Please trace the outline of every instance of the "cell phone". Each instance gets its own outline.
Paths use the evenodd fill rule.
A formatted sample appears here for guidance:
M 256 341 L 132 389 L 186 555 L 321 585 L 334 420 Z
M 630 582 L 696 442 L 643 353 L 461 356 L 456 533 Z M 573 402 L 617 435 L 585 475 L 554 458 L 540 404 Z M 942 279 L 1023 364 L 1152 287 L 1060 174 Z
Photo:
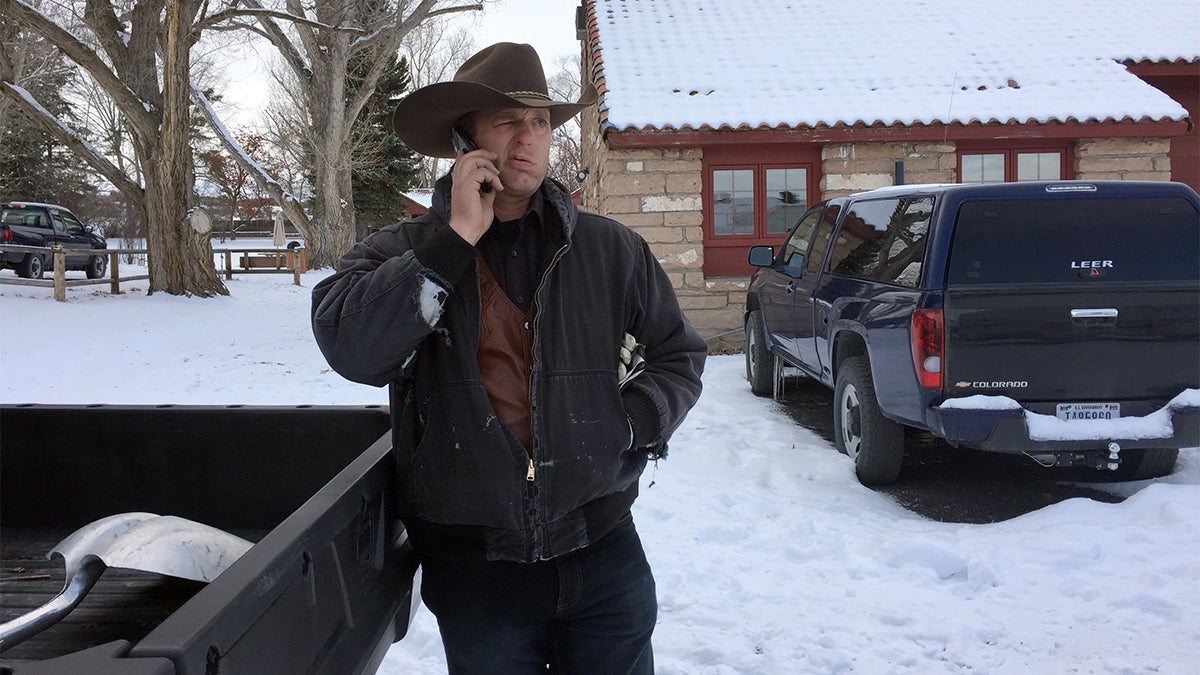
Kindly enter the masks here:
M 467 134 L 457 127 L 452 128 L 452 143 L 456 153 L 470 152 L 478 149 Z M 480 191 L 484 193 L 489 193 L 492 189 L 492 185 L 490 181 L 488 182 L 483 182 L 480 187 Z

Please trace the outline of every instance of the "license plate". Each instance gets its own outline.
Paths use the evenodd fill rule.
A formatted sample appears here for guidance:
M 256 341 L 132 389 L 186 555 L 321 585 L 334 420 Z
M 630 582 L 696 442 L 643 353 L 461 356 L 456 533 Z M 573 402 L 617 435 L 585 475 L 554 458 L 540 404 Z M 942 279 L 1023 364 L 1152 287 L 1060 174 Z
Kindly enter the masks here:
M 1120 418 L 1120 403 L 1070 403 L 1056 405 L 1056 413 L 1058 418 L 1065 421 L 1086 420 L 1104 420 Z

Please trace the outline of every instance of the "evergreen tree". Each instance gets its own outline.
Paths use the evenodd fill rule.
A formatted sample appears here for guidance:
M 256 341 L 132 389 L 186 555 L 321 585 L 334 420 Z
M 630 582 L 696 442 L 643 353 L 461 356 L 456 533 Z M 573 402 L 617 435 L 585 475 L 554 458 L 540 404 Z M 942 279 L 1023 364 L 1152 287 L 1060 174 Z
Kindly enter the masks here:
M 357 235 L 360 239 L 370 232 L 403 219 L 406 215 L 401 194 L 418 184 L 419 158 L 393 133 L 391 121 L 396 102 L 407 88 L 409 83 L 407 60 L 393 55 L 388 64 L 356 125 L 354 163 L 351 175 Z M 350 79 L 355 81 L 357 72 L 365 71 L 367 63 L 354 63 L 351 69 Z
M 10 102 L 0 100 L 0 140 L 0 201 L 36 201 L 62 204 L 73 210 L 86 203 L 96 192 L 87 165 Z M 6 45 L 11 45 L 16 81 L 53 114 L 70 124 L 77 125 L 78 121 L 62 93 L 75 74 L 74 68 L 59 52 L 38 36 L 29 32 L 18 31 L 15 22 L 6 21 L 0 27 L 0 33 Z

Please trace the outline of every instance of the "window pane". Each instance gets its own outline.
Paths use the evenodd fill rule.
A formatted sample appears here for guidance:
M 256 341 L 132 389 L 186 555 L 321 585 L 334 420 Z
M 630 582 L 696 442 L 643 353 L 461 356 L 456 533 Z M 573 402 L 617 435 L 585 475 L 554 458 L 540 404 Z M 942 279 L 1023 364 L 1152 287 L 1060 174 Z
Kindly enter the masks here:
M 933 201 L 930 197 L 917 198 L 877 200 L 855 203 L 847 214 L 838 233 L 829 265 L 834 273 L 880 281 L 910 287 L 917 287 L 920 277 Z
M 1050 152 L 1046 153 L 1017 153 L 1017 181 L 1045 180 L 1061 180 L 1061 154 L 1057 152 Z
M 962 183 L 979 183 L 1004 182 L 1004 154 L 998 153 L 996 154 L 963 154 L 961 160 L 961 165 Z
M 713 231 L 715 235 L 746 234 L 754 235 L 753 190 L 753 171 L 749 168 L 735 170 L 714 170 L 712 175 L 714 190 L 713 201 Z
M 735 191 L 753 191 L 753 171 L 749 169 L 733 171 L 733 186 Z
M 812 234 L 820 221 L 821 215 L 821 209 L 814 209 L 799 222 L 791 236 L 786 240 L 782 248 L 781 257 L 784 271 L 798 277 L 803 273 L 805 265 L 803 256 L 807 253 Z
M 1197 208 L 1181 197 L 1127 197 L 1108 199 L 1005 200 L 968 201 L 960 208 L 949 258 L 948 283 L 958 285 L 1023 283 L 1028 284 L 1079 284 L 1083 278 L 1091 285 L 1149 281 L 1195 279 L 1197 262 L 1200 258 L 1200 237 L 1196 237 Z M 1094 260 L 1112 263 L 1100 267 L 1098 278 L 1088 276 L 1093 268 L 1080 265 Z
M 932 198 L 924 197 L 904 200 L 894 209 L 881 250 L 880 262 L 872 277 L 880 281 L 914 288 L 918 285 L 925 249 L 926 237 L 933 204 Z
M 733 176 L 734 172 L 721 170 L 713 172 L 713 185 L 714 193 L 729 192 L 733 191 Z
M 807 272 L 812 273 L 817 272 L 829 248 L 830 238 L 841 209 L 835 205 L 827 208 L 820 224 L 814 236 L 808 263 Z
M 766 184 L 767 234 L 783 234 L 807 206 L 807 170 L 802 168 L 791 168 L 787 169 L 766 169 Z
M 878 267 L 880 255 L 884 245 L 889 223 L 901 200 L 895 199 L 866 201 L 854 204 L 845 216 L 835 241 L 830 267 L 834 273 L 858 277 L 870 278 Z

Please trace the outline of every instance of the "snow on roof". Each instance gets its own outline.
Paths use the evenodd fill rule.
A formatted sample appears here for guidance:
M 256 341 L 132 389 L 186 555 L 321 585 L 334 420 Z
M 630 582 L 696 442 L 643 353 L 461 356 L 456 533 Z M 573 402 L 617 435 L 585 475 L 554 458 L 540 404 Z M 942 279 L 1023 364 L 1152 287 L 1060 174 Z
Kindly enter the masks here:
M 427 188 L 418 188 L 402 193 L 414 202 L 428 209 L 432 207 L 433 189 Z
M 618 129 L 786 128 L 844 124 L 1010 123 L 1125 120 L 1178 121 L 1187 117 L 1186 109 L 1127 71 L 1121 61 L 1200 63 L 1200 4 L 1193 0 L 1060 0 L 980 0 L 859 0 L 849 3 L 801 0 L 594 0 L 593 48 L 597 79 L 608 124 Z

